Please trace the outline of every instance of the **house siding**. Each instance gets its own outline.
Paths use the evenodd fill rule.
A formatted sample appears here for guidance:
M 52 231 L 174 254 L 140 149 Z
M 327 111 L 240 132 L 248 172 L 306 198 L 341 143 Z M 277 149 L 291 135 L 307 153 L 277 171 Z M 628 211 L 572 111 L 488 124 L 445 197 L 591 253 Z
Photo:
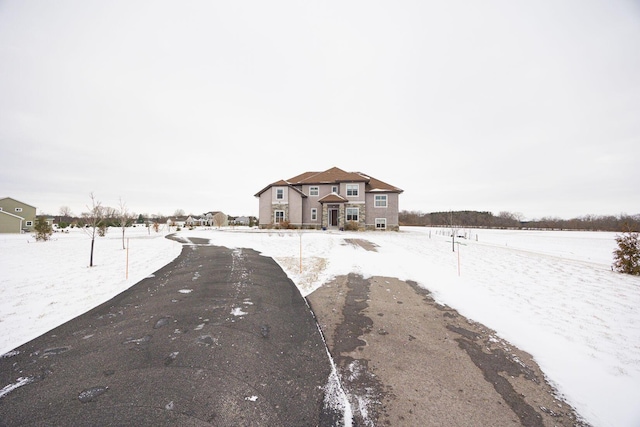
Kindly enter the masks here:
M 0 233 L 19 233 L 22 231 L 22 227 L 24 222 L 24 220 L 20 218 L 13 215 L 9 215 L 8 213 L 4 212 L 0 212 Z
M 375 218 L 385 218 L 387 223 L 386 226 L 387 230 L 395 231 L 399 230 L 399 198 L 397 193 L 382 193 L 379 192 L 375 193 L 368 193 L 367 196 L 366 208 L 367 213 L 366 230 L 375 230 Z M 375 196 L 383 194 L 387 196 L 387 207 L 375 207 Z
M 272 211 L 272 189 L 269 189 L 260 195 L 259 202 L 259 226 L 266 226 L 272 224 L 273 220 Z
M 32 231 L 34 228 L 36 220 L 36 208 L 32 206 L 14 199 L 8 197 L 6 198 L 0 199 L 0 207 L 2 211 L 19 217 L 23 219 L 22 223 L 16 231 L 15 226 L 17 218 L 7 219 L 12 217 L 3 214 L 4 220 L 0 225 L 0 233 L 18 233 L 24 230 L 28 232 Z M 31 225 L 27 225 L 30 220 Z M 16 211 L 17 208 L 21 211 Z

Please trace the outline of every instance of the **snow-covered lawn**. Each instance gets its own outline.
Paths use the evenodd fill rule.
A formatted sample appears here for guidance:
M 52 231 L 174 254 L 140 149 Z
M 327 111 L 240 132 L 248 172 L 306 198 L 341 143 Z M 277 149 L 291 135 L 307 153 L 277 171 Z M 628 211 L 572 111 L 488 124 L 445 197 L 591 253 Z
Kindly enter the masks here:
M 237 229 L 180 231 L 180 235 L 207 238 L 213 245 L 252 248 L 276 259 L 305 296 L 334 276 L 355 272 L 368 276 L 379 275 L 414 280 L 431 291 L 438 301 L 457 309 L 464 315 L 497 331 L 500 336 L 534 356 L 550 381 L 587 421 L 597 426 L 640 426 L 640 278 L 611 272 L 612 252 L 615 247 L 614 233 L 544 231 L 462 230 L 466 237 L 453 253 L 448 230 L 405 227 L 399 232 L 380 232 L 276 231 Z M 129 241 L 129 279 L 125 280 L 126 252 L 122 248 L 119 230 L 110 230 L 107 236 L 96 240 L 95 267 L 87 268 L 90 240 L 83 233 L 55 234 L 52 242 L 36 243 L 29 235 L 0 235 L 0 352 L 5 353 L 110 298 L 145 277 L 176 257 L 182 249 L 180 245 L 144 228 L 126 230 Z M 375 253 L 344 242 L 348 238 L 369 240 L 378 246 Z

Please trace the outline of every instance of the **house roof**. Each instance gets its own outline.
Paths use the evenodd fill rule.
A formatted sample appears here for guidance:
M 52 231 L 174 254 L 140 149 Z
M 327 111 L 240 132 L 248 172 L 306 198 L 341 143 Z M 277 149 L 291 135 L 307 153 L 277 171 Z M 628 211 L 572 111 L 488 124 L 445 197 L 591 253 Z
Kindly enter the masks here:
M 22 217 L 2 210 L 0 210 L 0 214 L 4 214 L 17 219 L 21 220 L 25 220 L 26 219 Z
M 345 198 L 333 192 L 319 199 L 318 202 L 323 203 L 342 203 L 347 202 L 349 201 Z
M 336 167 L 334 167 L 322 172 L 307 172 L 292 178 L 287 181 L 295 185 L 308 184 L 323 184 L 345 182 L 367 182 L 369 178 L 358 173 L 347 172 Z
M 35 206 L 25 203 L 13 198 L 9 197 L 2 197 L 4 198 L 0 198 L 0 203 L 5 200 L 13 200 L 13 201 L 23 205 L 31 207 L 35 209 L 37 209 Z
M 286 180 L 281 180 L 268 185 L 254 195 L 257 197 L 272 186 L 290 186 L 302 194 L 300 190 L 292 186 L 320 184 L 326 184 L 346 182 L 365 182 L 365 192 L 391 192 L 402 193 L 404 190 L 359 172 L 347 172 L 334 166 L 333 168 L 320 172 L 306 172 Z

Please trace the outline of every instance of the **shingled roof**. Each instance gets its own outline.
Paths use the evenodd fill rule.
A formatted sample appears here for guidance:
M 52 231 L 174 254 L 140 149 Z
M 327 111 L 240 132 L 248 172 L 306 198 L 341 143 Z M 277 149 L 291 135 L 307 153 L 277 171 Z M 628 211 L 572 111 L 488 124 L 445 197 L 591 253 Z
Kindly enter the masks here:
M 273 186 L 292 186 L 322 184 L 330 184 L 344 182 L 365 182 L 365 192 L 391 192 L 402 193 L 404 190 L 359 172 L 347 172 L 336 167 L 333 167 L 325 171 L 319 172 L 306 172 L 286 180 L 280 180 L 268 185 L 255 195 L 257 197 L 269 188 Z

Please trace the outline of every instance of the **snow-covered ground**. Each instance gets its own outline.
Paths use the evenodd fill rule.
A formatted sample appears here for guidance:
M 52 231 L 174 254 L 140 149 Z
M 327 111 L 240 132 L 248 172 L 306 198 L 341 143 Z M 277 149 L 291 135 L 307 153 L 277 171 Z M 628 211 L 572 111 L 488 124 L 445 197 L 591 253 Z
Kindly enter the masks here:
M 432 292 L 437 301 L 457 309 L 462 314 L 495 330 L 503 338 L 533 355 L 551 382 L 588 422 L 596 426 L 640 426 L 640 278 L 614 273 L 610 269 L 615 233 L 546 231 L 460 230 L 465 236 L 453 252 L 449 230 L 405 227 L 399 232 L 379 232 L 277 231 L 237 229 L 180 231 L 180 235 L 208 238 L 213 245 L 252 248 L 276 259 L 305 296 L 334 276 L 355 272 L 368 276 L 379 275 L 414 280 Z M 118 229 L 110 230 L 106 237 L 97 239 L 93 268 L 88 267 L 90 239 L 80 231 L 54 234 L 52 242 L 36 243 L 29 235 L 0 235 L 0 355 L 105 301 L 150 274 L 176 257 L 182 249 L 180 245 L 144 228 L 129 228 L 128 275 L 126 280 L 127 251 L 123 250 Z M 369 240 L 378 246 L 375 253 L 344 242 L 349 238 Z

